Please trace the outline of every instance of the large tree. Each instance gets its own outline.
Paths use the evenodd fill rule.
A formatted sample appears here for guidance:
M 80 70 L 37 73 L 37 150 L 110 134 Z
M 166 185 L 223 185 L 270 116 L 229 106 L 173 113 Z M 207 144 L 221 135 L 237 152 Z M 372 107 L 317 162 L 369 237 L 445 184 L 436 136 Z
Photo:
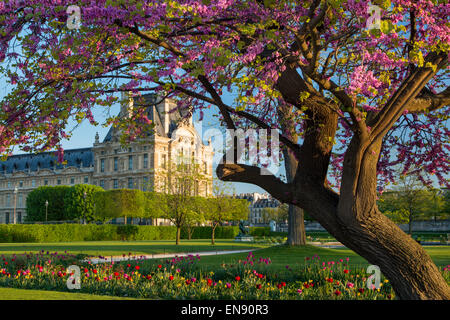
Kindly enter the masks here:
M 398 296 L 405 299 L 450 299 L 450 290 L 436 266 L 423 248 L 378 210 L 376 190 L 395 178 L 391 166 L 401 163 L 407 172 L 409 166 L 424 167 L 423 181 L 428 182 L 432 173 L 444 184 L 449 165 L 447 117 L 450 92 L 448 85 L 449 43 L 448 2 L 439 0 L 421 1 L 403 0 L 377 1 L 381 21 L 369 12 L 370 1 L 336 0 L 291 1 L 287 0 L 181 0 L 177 1 L 107 0 L 61 0 L 57 2 L 42 0 L 0 2 L 0 51 L 1 71 L 9 81 L 8 93 L 1 102 L 0 125 L 0 152 L 6 156 L 14 145 L 21 145 L 24 151 L 39 151 L 57 147 L 61 158 L 60 140 L 70 134 L 66 126 L 69 118 L 94 120 L 92 110 L 94 105 L 111 106 L 116 100 L 116 92 L 131 91 L 136 94 L 153 91 L 179 99 L 178 107 L 201 112 L 212 105 L 216 107 L 226 128 L 235 129 L 251 123 L 256 127 L 280 132 L 279 141 L 296 160 L 294 177 L 285 181 L 274 175 L 261 174 L 261 166 L 229 161 L 217 166 L 217 175 L 222 180 L 251 183 L 262 187 L 280 201 L 304 209 L 339 241 L 379 267 L 392 284 Z M 148 127 L 149 121 L 141 107 L 133 109 L 133 115 L 122 123 L 131 139 Z M 284 105 L 297 114 L 287 128 L 295 128 L 296 136 L 283 129 L 278 112 Z M 77 4 L 81 10 L 81 28 L 72 30 L 74 16 L 66 13 L 67 6 Z M 236 147 L 228 151 L 235 157 Z

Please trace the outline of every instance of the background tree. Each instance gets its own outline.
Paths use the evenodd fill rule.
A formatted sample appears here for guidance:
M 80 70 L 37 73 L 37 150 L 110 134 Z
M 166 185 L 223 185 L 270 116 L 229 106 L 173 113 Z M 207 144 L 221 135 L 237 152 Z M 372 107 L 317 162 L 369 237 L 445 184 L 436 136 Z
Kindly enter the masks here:
M 270 208 L 265 208 L 262 210 L 262 214 L 264 222 L 264 223 L 268 223 L 273 220 L 274 221 L 278 224 L 285 223 L 288 221 L 290 212 L 289 211 L 289 205 L 285 204 L 281 204 L 280 206 L 274 208 L 268 207 Z
M 392 191 L 384 192 L 379 204 L 380 210 L 383 212 L 393 221 L 400 224 L 408 224 L 408 234 L 412 235 L 412 226 L 413 222 L 421 218 L 427 220 L 436 216 L 442 210 L 438 207 L 442 206 L 439 196 L 436 191 L 430 190 L 420 181 L 414 173 L 401 175 Z
M 162 201 L 161 197 L 165 196 L 163 195 L 153 191 L 145 191 L 144 195 L 146 199 L 144 211 L 144 217 L 148 219 L 152 219 L 153 220 L 159 218 L 163 215 L 163 210 L 162 206 L 164 202 Z M 147 186 L 148 189 L 151 186 Z
M 427 190 L 429 200 L 425 209 L 425 215 L 428 217 L 432 217 L 435 222 L 439 219 L 446 219 L 450 218 L 450 210 L 446 211 L 445 208 L 445 191 L 435 188 L 431 188 L 433 189 Z
M 216 228 L 224 222 L 227 221 L 248 220 L 249 209 L 248 208 L 248 201 L 244 199 L 237 199 L 233 198 L 232 194 L 234 190 L 231 184 L 219 181 L 215 181 L 213 185 L 213 196 L 207 199 L 208 204 L 206 207 L 205 218 L 211 225 L 211 244 L 215 245 L 215 234 Z
M 199 225 L 205 221 L 205 214 L 209 211 L 207 200 L 205 197 L 198 196 L 194 196 L 191 200 L 192 200 L 191 207 L 191 211 L 186 215 L 185 220 L 184 228 L 186 229 L 187 237 L 188 235 L 188 240 L 192 240 L 192 235 L 194 231 L 194 227 Z
M 68 30 L 66 7 L 75 3 L 68 0 L 53 2 L 38 0 L 28 2 L 12 1 L 0 5 L 0 51 L 1 73 L 7 77 L 8 92 L 3 99 L 0 117 L 0 152 L 6 156 L 16 144 L 24 151 L 45 151 L 55 147 L 60 160 L 64 154 L 59 142 L 68 135 L 66 128 L 70 117 L 80 121 L 86 118 L 95 125 L 92 110 L 93 105 L 110 107 L 116 101 L 119 92 L 132 91 L 135 95 L 155 91 L 178 100 L 177 108 L 201 112 L 213 106 L 219 111 L 221 123 L 228 129 L 235 129 L 251 123 L 258 128 L 281 133 L 279 140 L 298 161 L 293 178 L 284 181 L 275 175 L 261 175 L 262 166 L 234 161 L 225 161 L 217 167 L 217 176 L 222 180 L 255 184 L 264 189 L 281 202 L 302 208 L 340 242 L 380 268 L 401 299 L 450 299 L 450 289 L 436 266 L 424 249 L 400 229 L 377 208 L 377 191 L 394 179 L 392 166 L 401 162 L 406 173 L 410 166 L 424 168 L 422 178 L 429 183 L 433 174 L 444 185 L 449 166 L 448 131 L 446 125 L 450 95 L 447 79 L 450 47 L 447 2 L 438 0 L 413 2 L 401 0 L 379 1 L 381 19 L 379 29 L 373 28 L 369 0 L 353 1 L 348 0 L 326 1 L 192 0 L 143 2 L 136 0 L 78 0 L 83 19 L 80 30 Z M 151 123 L 143 106 L 133 110 L 132 116 L 121 121 L 130 140 L 148 129 Z M 284 131 L 277 116 L 278 108 L 287 104 L 302 115 L 287 127 L 296 129 L 298 138 Z M 228 151 L 229 159 L 238 159 L 236 146 Z M 118 121 L 112 117 L 108 123 Z
M 189 157 L 177 156 L 170 160 L 167 166 L 167 170 L 163 172 L 159 172 L 158 181 L 159 185 L 163 184 L 164 193 L 160 193 L 160 200 L 161 218 L 167 219 L 176 226 L 177 230 L 176 237 L 176 244 L 179 244 L 181 233 L 181 228 L 196 219 L 201 213 L 197 212 L 195 198 L 199 191 L 198 187 L 200 181 L 207 181 L 208 179 L 203 173 L 198 163 L 193 159 Z
M 127 217 L 136 218 L 140 218 L 145 217 L 146 213 L 145 209 L 147 204 L 147 199 L 141 190 L 133 189 L 115 189 L 99 192 L 94 192 L 93 197 L 95 205 L 94 211 L 96 216 L 100 219 L 105 219 L 124 218 L 124 223 L 127 224 Z
M 94 192 L 103 191 L 101 187 L 93 185 L 79 184 L 71 187 L 66 194 L 64 200 L 64 205 L 65 215 L 68 219 L 73 220 L 80 219 L 80 221 L 91 222 L 95 220 L 94 209 L 94 203 L 93 196 Z

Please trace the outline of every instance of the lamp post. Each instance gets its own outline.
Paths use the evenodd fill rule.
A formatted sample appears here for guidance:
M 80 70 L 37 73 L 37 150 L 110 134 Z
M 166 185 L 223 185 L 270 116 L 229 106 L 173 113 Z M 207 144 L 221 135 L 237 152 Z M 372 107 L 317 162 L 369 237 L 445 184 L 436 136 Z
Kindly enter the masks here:
M 48 204 L 49 204 L 48 200 L 45 201 L 46 213 L 46 223 L 48 220 Z
M 16 224 L 16 200 L 18 191 L 18 187 L 16 186 L 14 190 L 14 212 L 13 223 Z

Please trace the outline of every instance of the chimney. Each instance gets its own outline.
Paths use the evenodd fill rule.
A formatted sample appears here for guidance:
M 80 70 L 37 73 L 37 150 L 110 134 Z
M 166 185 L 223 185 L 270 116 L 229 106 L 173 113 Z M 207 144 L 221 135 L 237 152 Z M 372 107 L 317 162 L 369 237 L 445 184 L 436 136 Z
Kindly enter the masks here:
M 170 108 L 169 103 L 167 99 L 166 99 L 157 105 L 157 110 L 160 116 L 164 130 L 165 134 L 167 135 L 169 131 L 169 124 L 170 126 L 169 116 Z
M 122 92 L 121 95 L 121 100 L 122 100 L 120 113 L 119 116 L 120 117 L 130 117 L 133 107 L 133 99 L 131 93 L 132 92 Z

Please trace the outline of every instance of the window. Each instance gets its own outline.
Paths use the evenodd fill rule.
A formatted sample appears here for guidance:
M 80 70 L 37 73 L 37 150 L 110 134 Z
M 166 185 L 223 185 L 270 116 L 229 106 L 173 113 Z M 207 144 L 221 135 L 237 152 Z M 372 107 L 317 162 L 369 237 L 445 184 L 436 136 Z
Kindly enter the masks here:
M 105 181 L 104 180 L 100 180 L 100 187 L 105 188 Z
M 11 199 L 10 194 L 7 194 L 6 197 L 6 207 L 9 207 L 10 205 Z
M 114 157 L 114 171 L 118 171 L 118 157 Z
M 117 149 L 115 149 L 114 152 L 116 154 L 118 154 L 119 150 Z
M 19 207 L 23 206 L 23 196 L 24 195 L 20 194 L 18 196 L 18 205 Z
M 72 184 L 75 184 L 75 178 L 72 177 L 70 180 L 71 185 Z
M 114 179 L 113 182 L 113 187 L 114 189 L 118 189 L 118 179 Z
M 131 189 L 133 188 L 133 178 L 128 178 L 128 188 Z
M 128 152 L 132 153 L 130 152 L 133 152 L 133 150 L 134 149 L 130 148 L 129 147 Z
M 58 185 L 62 184 L 61 183 L 61 179 L 58 179 L 57 182 Z
M 144 169 L 148 168 L 148 155 L 146 152 L 144 155 L 143 163 L 143 167 Z
M 89 182 L 89 178 L 90 177 L 86 176 L 84 178 L 84 183 L 88 184 L 87 183 Z
M 19 223 L 23 222 L 22 221 L 22 216 L 21 212 L 18 212 L 17 221 Z
M 44 185 L 48 185 L 48 180 L 44 180 Z
M 10 220 L 8 211 L 6 214 L 5 212 L 5 224 L 9 224 Z
M 33 179 L 31 183 L 33 188 L 36 187 L 36 180 Z
M 8 188 L 12 188 L 12 184 L 9 180 L 8 183 Z
M 105 159 L 101 159 L 100 171 L 103 172 L 105 171 Z
M 162 155 L 162 165 L 161 165 L 165 170 L 166 168 L 166 155 L 164 155 L 166 154 Z
M 128 166 L 129 170 L 133 170 L 133 156 L 130 155 L 128 159 Z
M 23 181 L 19 181 L 19 187 L 23 187 Z

